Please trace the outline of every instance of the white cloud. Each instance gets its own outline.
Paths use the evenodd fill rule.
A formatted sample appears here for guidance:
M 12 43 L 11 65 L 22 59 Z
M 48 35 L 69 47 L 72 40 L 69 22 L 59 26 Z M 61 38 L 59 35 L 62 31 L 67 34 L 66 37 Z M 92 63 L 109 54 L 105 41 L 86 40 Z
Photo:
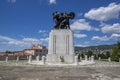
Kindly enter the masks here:
M 73 32 L 78 34 L 79 33 L 81 32 L 77 30 L 73 31 Z
M 112 35 L 108 37 L 109 36 L 101 36 L 103 37 L 98 36 L 94 36 L 93 35 L 92 40 L 104 41 L 115 40 L 119 40 L 120 38 L 120 34 L 112 34 Z
M 45 33 L 49 31 L 43 30 L 39 30 L 39 33 Z
M 97 31 L 101 31 L 100 30 L 99 28 L 92 27 L 91 30 Z
M 106 41 L 110 40 L 110 38 L 106 36 L 98 37 L 100 36 L 93 36 L 92 39 L 93 40 Z
M 79 19 L 77 20 L 76 20 L 70 25 L 72 30 L 77 31 L 81 30 L 85 30 L 90 31 L 90 30 L 99 31 L 99 28 L 92 27 L 88 21 L 87 23 L 85 19 Z
M 39 44 L 43 44 L 47 42 L 48 42 L 49 39 L 47 38 L 35 39 L 37 38 L 24 38 L 21 40 L 14 39 L 9 37 L 4 36 L 0 36 L 0 44 L 11 45 L 15 45 L 21 47 L 23 46 L 26 47 L 24 46 L 28 47 L 32 46 L 34 44 L 35 45 Z
M 75 22 L 70 25 L 72 30 L 85 30 L 90 31 L 91 29 L 91 27 L 89 23 L 85 21 L 87 20 L 84 19 L 79 19 L 75 21 L 73 21 Z
M 49 3 L 52 4 L 56 4 L 56 0 L 49 0 Z
M 24 44 L 24 42 L 16 40 L 14 41 L 9 41 L 5 43 L 11 45 L 16 45 L 23 46 Z
M 38 42 L 40 40 L 33 38 L 23 38 L 23 41 L 28 42 Z
M 89 42 L 90 43 L 89 41 L 86 41 L 81 44 L 78 44 L 75 46 L 84 47 L 90 46 Z
M 107 21 L 107 20 L 119 18 L 120 12 L 120 4 L 112 3 L 110 4 L 106 7 L 100 7 L 95 9 L 91 9 L 89 12 L 85 13 L 85 15 L 84 16 L 91 19 L 101 21 Z
M 20 41 L 23 42 L 25 45 L 30 46 L 34 44 L 35 45 L 43 43 L 38 39 L 34 38 L 24 38 Z
M 116 39 L 120 38 L 120 34 L 112 34 L 110 38 L 112 39 Z
M 41 38 L 40 41 L 44 42 L 48 42 L 49 40 L 48 36 L 47 38 Z
M 83 38 L 88 36 L 85 34 L 76 34 L 75 32 L 74 37 L 77 38 Z
M 91 45 L 85 44 L 79 44 L 81 45 L 77 44 L 79 45 L 74 45 L 80 47 L 86 47 Z
M 101 29 L 103 33 L 120 33 L 120 24 L 118 23 L 116 23 L 112 25 L 104 24 L 102 24 L 103 27 Z
M 44 30 L 39 30 L 38 34 L 39 32 L 43 37 L 47 37 L 49 35 L 48 32 L 50 31 Z
M 18 45 L 23 43 L 22 42 L 18 40 L 8 37 L 4 36 L 0 36 L 0 41 L 6 44 Z
M 7 0 L 7 2 L 14 3 L 16 3 L 16 0 Z
M 3 36 L 0 35 L 0 40 L 11 41 L 15 41 L 15 39 L 9 37 Z
M 90 42 L 89 41 L 85 41 L 84 44 L 89 44 Z

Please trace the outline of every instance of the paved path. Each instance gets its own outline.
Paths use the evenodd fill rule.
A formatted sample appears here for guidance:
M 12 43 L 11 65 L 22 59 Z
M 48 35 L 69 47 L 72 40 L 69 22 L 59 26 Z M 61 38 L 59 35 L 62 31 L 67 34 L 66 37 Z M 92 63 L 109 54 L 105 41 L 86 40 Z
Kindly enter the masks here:
M 118 62 L 108 62 L 100 61 L 96 61 L 96 64 L 92 65 L 84 66 L 69 66 L 61 67 L 57 67 L 53 66 L 55 67 L 42 66 L 30 65 L 26 64 L 26 61 L 20 62 L 10 62 L 6 63 L 4 62 L 0 62 L 0 80 L 120 80 L 120 63 Z
M 109 67 L 104 68 L 100 67 L 97 68 L 93 67 L 40 67 L 36 66 L 38 67 L 29 66 L 25 67 L 24 65 L 24 67 L 14 66 L 0 66 L 0 80 L 98 80 L 99 77 L 101 78 L 100 80 L 116 80 L 120 80 L 120 67 L 115 67 L 111 68 L 113 67 L 107 68 Z

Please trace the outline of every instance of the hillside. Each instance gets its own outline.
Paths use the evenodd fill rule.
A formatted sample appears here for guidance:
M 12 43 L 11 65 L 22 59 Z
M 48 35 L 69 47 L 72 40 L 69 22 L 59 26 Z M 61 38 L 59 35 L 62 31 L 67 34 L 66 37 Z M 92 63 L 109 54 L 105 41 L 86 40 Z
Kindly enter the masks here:
M 81 50 L 92 49 L 92 50 L 95 49 L 112 49 L 112 46 L 115 44 L 111 45 L 102 45 L 94 46 L 82 47 L 75 46 L 75 51 Z

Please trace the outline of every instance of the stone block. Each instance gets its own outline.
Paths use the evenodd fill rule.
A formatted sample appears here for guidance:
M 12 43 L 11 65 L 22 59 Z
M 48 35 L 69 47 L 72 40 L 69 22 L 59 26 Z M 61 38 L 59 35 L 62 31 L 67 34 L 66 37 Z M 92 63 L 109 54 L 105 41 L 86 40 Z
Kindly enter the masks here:
M 69 29 L 58 29 L 60 30 L 54 29 L 56 30 L 52 30 L 50 33 L 49 38 L 49 47 L 48 51 L 47 60 L 49 62 L 65 62 L 70 63 L 74 62 L 74 56 L 75 58 L 74 49 L 73 38 L 73 34 L 71 30 Z

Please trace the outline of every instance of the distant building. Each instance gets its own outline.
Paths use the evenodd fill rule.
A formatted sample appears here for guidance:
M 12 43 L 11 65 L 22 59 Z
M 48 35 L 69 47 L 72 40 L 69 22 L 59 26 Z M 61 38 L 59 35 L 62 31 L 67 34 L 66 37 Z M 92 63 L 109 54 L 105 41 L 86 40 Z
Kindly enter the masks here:
M 24 52 L 30 53 L 35 56 L 38 56 L 39 54 L 40 58 L 44 55 L 45 57 L 48 52 L 48 50 L 45 46 L 41 45 L 35 45 L 37 46 L 33 45 L 32 47 L 24 50 Z

